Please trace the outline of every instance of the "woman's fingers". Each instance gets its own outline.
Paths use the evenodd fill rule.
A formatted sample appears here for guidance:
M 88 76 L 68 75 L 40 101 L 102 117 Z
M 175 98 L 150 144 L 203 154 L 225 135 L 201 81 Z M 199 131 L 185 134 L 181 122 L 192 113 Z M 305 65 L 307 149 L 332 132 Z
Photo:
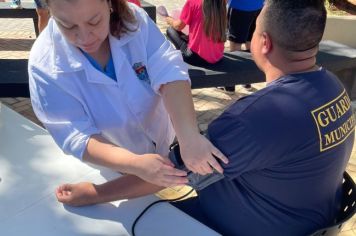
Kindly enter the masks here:
M 222 174 L 223 173 L 223 169 L 216 159 L 214 157 L 208 161 L 208 164 L 214 169 L 218 172 Z
M 229 161 L 227 157 L 218 149 L 214 146 L 212 148 L 212 152 L 213 156 L 216 156 L 214 157 L 220 159 L 223 163 L 228 164 Z
M 213 172 L 213 170 L 210 164 L 208 163 L 210 162 L 204 162 L 199 166 L 198 170 L 199 169 L 198 173 L 202 175 L 204 175 L 209 174 Z
M 171 166 L 166 165 L 161 169 L 163 170 L 163 174 L 165 175 L 176 176 L 182 177 L 187 176 L 187 172 L 182 170 L 177 169 Z
M 223 169 L 217 159 L 220 159 L 223 163 L 227 164 L 228 162 L 228 158 L 215 147 L 212 144 L 211 151 L 211 152 L 210 156 L 207 161 L 205 165 L 204 162 L 201 166 L 201 170 L 204 171 L 204 174 L 208 174 L 213 172 L 213 169 L 222 174 L 223 173 Z M 200 171 L 199 173 L 201 173 Z
M 184 185 L 188 183 L 188 179 L 184 177 L 169 176 L 165 176 L 162 180 L 161 185 L 165 187 L 170 187 L 180 185 Z
M 167 157 L 165 159 L 164 157 L 161 159 L 163 163 L 169 166 L 174 167 L 174 165 L 171 160 Z
M 180 150 L 182 155 L 182 158 L 187 168 L 193 172 L 202 175 L 211 174 L 214 170 L 214 169 L 218 172 L 223 173 L 223 169 L 219 161 L 220 159 L 222 163 L 228 164 L 228 158 L 221 152 L 205 137 L 199 134 L 197 137 L 190 142 L 180 146 Z
M 188 183 L 187 174 L 185 171 L 177 169 L 171 166 L 167 166 L 167 165 L 162 168 L 162 174 L 161 181 L 160 181 L 163 186 L 168 187 L 178 185 L 183 185 Z

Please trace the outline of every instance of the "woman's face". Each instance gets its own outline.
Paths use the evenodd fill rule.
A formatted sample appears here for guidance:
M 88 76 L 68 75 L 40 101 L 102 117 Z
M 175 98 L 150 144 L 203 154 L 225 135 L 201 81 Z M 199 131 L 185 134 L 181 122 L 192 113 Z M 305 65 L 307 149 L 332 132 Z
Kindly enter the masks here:
M 88 53 L 95 53 L 100 47 L 109 34 L 110 8 L 107 0 L 54 0 L 49 1 L 49 6 L 51 13 L 62 33 L 69 42 L 79 48 Z

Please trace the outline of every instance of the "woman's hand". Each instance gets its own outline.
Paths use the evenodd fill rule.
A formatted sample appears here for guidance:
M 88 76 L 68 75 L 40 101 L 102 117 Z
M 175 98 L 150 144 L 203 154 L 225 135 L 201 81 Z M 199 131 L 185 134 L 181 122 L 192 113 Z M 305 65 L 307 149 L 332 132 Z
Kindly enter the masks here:
M 80 182 L 82 183 L 74 184 L 64 184 L 60 186 L 57 188 L 55 193 L 58 201 L 71 206 L 80 206 L 96 204 L 98 201 L 97 197 L 98 197 L 97 189 L 96 188 L 94 184 L 87 182 Z
M 185 139 L 180 141 L 180 150 L 182 158 L 187 168 L 196 173 L 203 175 L 208 174 L 213 172 L 213 167 L 217 172 L 223 173 L 223 169 L 216 159 L 219 159 L 226 164 L 228 163 L 228 159 L 204 136 L 198 133 L 197 135 L 191 136 L 189 140 Z
M 220 159 L 223 163 L 228 163 L 228 159 L 203 136 L 199 133 L 195 113 L 191 92 L 190 85 L 187 81 L 174 81 L 161 86 L 160 91 L 161 92 L 163 101 L 172 121 L 173 126 L 180 146 L 180 150 L 182 158 L 187 168 L 196 173 L 203 175 L 213 172 L 212 168 L 221 173 L 224 171 L 216 159 Z
M 187 174 L 186 172 L 181 170 L 175 169 L 173 164 L 168 159 L 156 154 L 145 154 L 135 159 L 133 165 L 135 166 L 135 170 L 131 173 L 137 176 L 146 181 L 159 186 L 168 187 L 172 186 L 181 185 L 188 183 Z
M 169 16 L 167 16 L 166 18 L 165 16 L 166 23 L 170 26 L 172 26 L 175 30 L 180 31 L 187 25 L 182 21 L 179 19 L 175 19 Z

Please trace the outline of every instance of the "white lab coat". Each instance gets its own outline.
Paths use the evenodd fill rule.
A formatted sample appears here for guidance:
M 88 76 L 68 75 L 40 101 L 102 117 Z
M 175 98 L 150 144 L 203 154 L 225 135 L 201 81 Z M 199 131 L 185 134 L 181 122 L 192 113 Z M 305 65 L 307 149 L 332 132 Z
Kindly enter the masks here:
M 159 92 L 161 85 L 176 80 L 189 80 L 186 64 L 182 60 L 181 53 L 173 48 L 142 9 L 130 5 L 135 12 L 139 27 L 137 31 L 125 35 L 118 39 L 110 35 L 109 40 L 117 78 L 117 82 L 95 69 L 80 51 L 80 50 L 67 42 L 60 32 L 54 20 L 50 20 L 48 26 L 36 41 L 30 53 L 29 66 L 29 81 L 32 105 L 37 116 L 51 134 L 55 141 L 63 151 L 81 159 L 90 136 L 94 134 L 100 134 L 113 143 L 138 154 L 149 153 L 168 154 L 168 148 L 175 135 L 169 116 L 165 108 Z M 132 67 L 137 61 L 146 66 L 150 81 L 144 81 L 139 79 Z

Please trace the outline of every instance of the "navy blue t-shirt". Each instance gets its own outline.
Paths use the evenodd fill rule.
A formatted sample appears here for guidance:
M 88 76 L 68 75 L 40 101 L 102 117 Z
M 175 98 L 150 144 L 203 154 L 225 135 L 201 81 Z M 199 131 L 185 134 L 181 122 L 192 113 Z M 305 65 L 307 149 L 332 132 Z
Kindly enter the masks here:
M 208 132 L 211 142 L 229 158 L 229 164 L 224 166 L 226 178 L 206 188 L 199 193 L 199 201 L 211 227 L 224 235 L 305 235 L 332 222 L 334 218 L 340 198 L 342 177 L 352 150 L 354 138 L 355 117 L 352 113 L 351 102 L 344 88 L 338 79 L 328 71 L 321 69 L 317 71 L 286 76 L 271 83 L 265 88 L 236 102 L 209 125 Z

